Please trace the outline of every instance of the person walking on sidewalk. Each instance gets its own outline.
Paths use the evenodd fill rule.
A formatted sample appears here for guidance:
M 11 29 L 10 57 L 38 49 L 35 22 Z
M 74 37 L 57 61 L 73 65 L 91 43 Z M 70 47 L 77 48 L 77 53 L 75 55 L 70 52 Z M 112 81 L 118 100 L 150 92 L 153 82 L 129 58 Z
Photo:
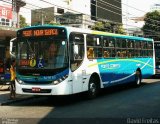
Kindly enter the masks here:
M 15 68 L 16 63 L 15 58 L 13 61 L 12 59 L 10 70 L 11 77 L 10 82 L 10 99 L 14 99 L 16 95 L 15 90 L 15 79 L 16 75 Z

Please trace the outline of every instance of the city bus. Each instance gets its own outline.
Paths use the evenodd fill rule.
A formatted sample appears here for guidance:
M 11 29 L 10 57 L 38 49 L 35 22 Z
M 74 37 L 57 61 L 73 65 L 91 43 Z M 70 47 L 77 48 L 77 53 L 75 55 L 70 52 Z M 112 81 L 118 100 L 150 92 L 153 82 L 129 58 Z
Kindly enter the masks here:
M 132 83 L 135 85 L 140 86 L 142 78 L 147 78 L 153 75 L 155 66 L 154 54 L 154 50 L 153 39 L 151 39 L 140 37 L 130 36 L 111 33 L 78 28 L 72 27 L 61 26 L 47 25 L 41 26 L 34 26 L 21 29 L 17 31 L 17 37 L 15 54 L 16 60 L 16 78 L 15 82 L 16 86 L 16 94 L 35 95 L 69 95 L 84 92 L 86 92 L 89 98 L 94 98 L 97 94 L 100 89 L 103 88 L 126 83 Z
M 154 41 L 155 55 L 155 75 L 159 75 L 160 73 L 160 41 Z

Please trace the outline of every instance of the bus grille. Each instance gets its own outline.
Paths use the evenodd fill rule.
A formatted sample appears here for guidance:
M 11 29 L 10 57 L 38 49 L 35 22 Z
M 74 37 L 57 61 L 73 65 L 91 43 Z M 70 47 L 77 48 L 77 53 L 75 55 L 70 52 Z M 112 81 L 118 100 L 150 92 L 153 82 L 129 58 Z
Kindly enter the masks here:
M 39 82 L 35 82 L 25 81 L 26 84 L 34 84 L 35 85 L 44 84 L 48 85 L 46 84 L 51 84 L 52 82 L 51 81 Z

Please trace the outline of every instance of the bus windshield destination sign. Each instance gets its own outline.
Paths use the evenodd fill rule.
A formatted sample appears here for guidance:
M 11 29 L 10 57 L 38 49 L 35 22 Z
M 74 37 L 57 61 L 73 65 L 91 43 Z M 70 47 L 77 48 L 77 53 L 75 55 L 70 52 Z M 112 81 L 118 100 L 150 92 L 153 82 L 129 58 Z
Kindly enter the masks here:
M 56 35 L 54 36 L 58 35 L 58 29 L 42 29 L 38 30 L 26 30 L 22 31 L 22 36 L 25 37 L 29 37 L 36 36 L 34 37 L 41 36 L 47 36 Z

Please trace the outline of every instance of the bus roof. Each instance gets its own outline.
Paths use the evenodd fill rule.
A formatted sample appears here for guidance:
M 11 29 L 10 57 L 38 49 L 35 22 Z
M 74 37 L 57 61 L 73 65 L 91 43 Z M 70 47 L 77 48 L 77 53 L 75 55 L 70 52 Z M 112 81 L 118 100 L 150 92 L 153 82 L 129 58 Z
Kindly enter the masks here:
M 140 37 L 134 36 L 125 35 L 112 33 L 107 32 L 99 31 L 92 30 L 79 28 L 73 27 L 64 26 L 58 25 L 50 25 L 46 24 L 48 25 L 44 25 L 32 26 L 23 28 L 18 30 L 18 31 L 26 29 L 36 28 L 40 27 L 44 28 L 49 27 L 47 28 L 51 27 L 49 28 L 54 27 L 59 27 L 66 28 L 68 31 L 73 32 L 73 31 L 76 32 L 87 33 L 99 35 L 108 36 L 116 38 L 121 38 L 133 40 L 138 40 L 149 41 L 153 41 L 153 39 L 149 38 Z
M 125 35 L 112 33 L 106 32 L 97 31 L 93 31 L 93 34 L 97 34 L 101 35 L 114 37 L 117 38 L 121 38 L 133 40 L 138 40 L 149 41 L 153 41 L 153 39 L 149 38 L 140 37 L 134 36 Z

